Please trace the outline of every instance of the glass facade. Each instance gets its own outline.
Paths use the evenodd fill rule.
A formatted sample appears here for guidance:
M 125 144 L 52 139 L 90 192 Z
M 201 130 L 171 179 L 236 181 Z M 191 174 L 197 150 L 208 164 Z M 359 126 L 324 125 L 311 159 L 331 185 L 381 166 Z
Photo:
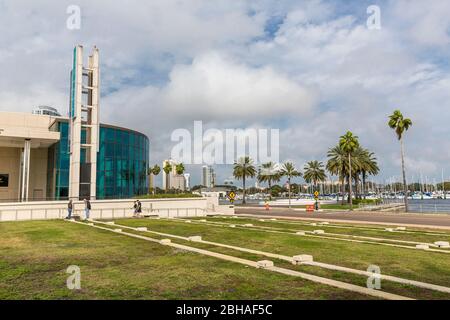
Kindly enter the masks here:
M 128 198 L 138 195 L 146 194 L 148 189 L 147 184 L 147 170 L 149 163 L 149 141 L 146 136 L 137 132 L 120 128 L 101 125 L 100 130 L 99 152 L 97 159 L 97 199 L 113 199 Z M 49 148 L 48 175 L 48 186 L 47 195 L 54 195 L 53 199 L 60 200 L 67 199 L 69 188 L 69 168 L 70 164 L 69 145 L 69 124 L 66 122 L 58 122 L 56 130 L 61 133 L 61 141 Z M 81 163 L 85 161 L 85 153 L 82 149 L 81 158 Z M 82 131 L 82 143 L 85 136 Z

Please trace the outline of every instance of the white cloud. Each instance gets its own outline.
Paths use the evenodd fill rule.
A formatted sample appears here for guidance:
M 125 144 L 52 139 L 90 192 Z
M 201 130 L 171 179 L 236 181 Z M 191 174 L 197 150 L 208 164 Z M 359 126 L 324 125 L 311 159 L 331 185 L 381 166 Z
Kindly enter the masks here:
M 5 30 L 0 47 L 0 110 L 30 111 L 33 106 L 40 104 L 53 104 L 64 113 L 67 108 L 72 47 L 79 42 L 89 48 L 96 43 L 101 51 L 103 95 L 101 106 L 103 121 L 137 129 L 148 134 L 152 141 L 151 154 L 152 162 L 159 162 L 170 153 L 170 131 L 182 127 L 191 128 L 193 120 L 205 120 L 208 126 L 237 128 L 257 126 L 281 129 L 281 156 L 303 162 L 315 158 L 323 160 L 327 149 L 347 130 L 353 130 L 365 145 L 377 153 L 384 175 L 398 174 L 398 143 L 386 124 L 386 116 L 397 107 L 414 120 L 414 127 L 408 132 L 407 147 L 409 170 L 415 171 L 422 166 L 431 172 L 443 167 L 449 170 L 450 143 L 447 143 L 450 93 L 450 77 L 448 62 L 450 17 L 450 3 L 446 1 L 425 1 L 387 0 L 381 4 L 382 26 L 381 31 L 370 31 L 365 27 L 366 10 L 358 0 L 343 6 L 342 2 L 321 0 L 307 1 L 188 1 L 166 0 L 147 2 L 131 0 L 126 3 L 101 0 L 95 1 L 79 0 L 82 11 L 82 29 L 73 33 L 66 29 L 66 9 L 71 0 L 33 2 L 17 0 L 0 1 L 0 29 Z M 275 16 L 283 23 L 268 36 L 265 32 L 266 23 Z
M 287 115 L 291 116 L 304 114 L 308 112 L 314 104 L 314 95 L 312 91 L 291 80 L 287 76 L 278 73 L 269 67 L 257 68 L 252 68 L 223 57 L 217 53 L 208 53 L 194 59 L 192 65 L 176 65 L 170 74 L 168 85 L 162 91 L 162 105 L 170 111 L 181 116 L 199 117 L 206 120 L 213 119 L 230 119 L 234 118 L 249 119 L 285 118 Z

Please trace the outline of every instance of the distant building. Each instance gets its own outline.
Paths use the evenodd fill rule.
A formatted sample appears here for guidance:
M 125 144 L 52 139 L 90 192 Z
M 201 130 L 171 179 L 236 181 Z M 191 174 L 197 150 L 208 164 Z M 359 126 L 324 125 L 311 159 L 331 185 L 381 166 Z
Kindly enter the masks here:
M 184 175 L 178 175 L 176 171 L 176 165 L 179 164 L 175 161 L 171 159 L 167 160 L 164 160 L 162 165 L 163 181 L 162 186 L 164 190 L 174 189 L 178 189 L 184 191 L 186 190 L 186 180 Z M 164 169 L 168 164 L 172 167 L 170 172 L 166 173 Z
M 190 190 L 190 173 L 185 173 L 184 176 L 185 180 L 185 184 L 186 190 Z
M 52 107 L 48 106 L 38 106 L 32 110 L 32 114 L 39 115 L 46 115 L 50 116 L 61 117 L 61 115 L 58 110 Z
M 216 175 L 214 170 L 211 166 L 206 165 L 202 167 L 202 185 L 207 188 L 213 188 L 215 185 Z
M 230 178 L 224 180 L 224 185 L 229 186 L 234 186 L 234 180 L 231 176 Z

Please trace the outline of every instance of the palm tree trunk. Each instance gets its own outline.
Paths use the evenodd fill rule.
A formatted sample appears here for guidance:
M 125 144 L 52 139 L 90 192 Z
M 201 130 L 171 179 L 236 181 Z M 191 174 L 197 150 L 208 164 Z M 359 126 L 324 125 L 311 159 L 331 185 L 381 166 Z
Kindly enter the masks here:
M 318 210 L 318 199 L 316 199 L 315 202 L 315 210 Z M 318 191 L 317 184 L 316 180 L 315 182 L 314 180 L 315 191 Z
M 271 189 L 271 181 L 269 178 L 268 182 L 269 190 L 269 200 L 272 200 Z
M 349 191 L 350 189 L 350 181 L 349 176 L 347 173 L 346 180 L 346 185 L 347 201 L 348 206 L 350 203 Z
M 341 187 L 342 197 L 341 204 L 344 205 L 345 197 L 345 177 L 346 176 L 342 175 L 341 180 Z
M 150 196 L 152 188 L 152 182 L 151 184 L 152 180 L 151 174 L 152 176 L 151 172 L 148 176 L 149 178 L 148 189 L 148 193 Z
M 349 197 L 350 209 L 352 212 L 353 208 L 352 193 L 352 176 L 351 159 L 351 155 L 349 152 L 348 156 L 349 166 Z
M 288 182 L 288 191 L 289 205 L 289 209 L 291 209 L 291 186 L 290 181 L 291 181 L 289 177 Z
M 404 195 L 405 211 L 407 212 L 409 211 L 408 204 L 408 198 L 407 200 L 408 193 L 407 186 L 405 169 L 404 158 L 404 152 L 403 137 L 401 137 L 400 141 L 401 149 L 401 153 L 402 169 L 403 179 L 404 191 Z
M 246 195 L 246 192 L 245 179 L 246 178 L 244 173 L 243 178 L 243 204 L 246 204 L 246 197 L 245 199 Z
M 336 200 L 338 204 L 339 202 L 339 188 L 337 194 L 337 199 Z M 332 188 L 331 192 L 332 194 L 334 190 L 333 189 L 333 185 L 331 186 Z
M 363 189 L 364 200 L 365 199 L 366 199 L 366 174 L 364 170 L 362 173 Z

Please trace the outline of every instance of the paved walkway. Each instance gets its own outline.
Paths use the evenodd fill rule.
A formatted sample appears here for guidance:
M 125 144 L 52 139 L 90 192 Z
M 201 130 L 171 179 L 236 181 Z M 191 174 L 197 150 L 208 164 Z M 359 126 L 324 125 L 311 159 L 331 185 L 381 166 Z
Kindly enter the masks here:
M 322 220 L 338 222 L 346 222 L 370 224 L 397 225 L 405 226 L 433 228 L 450 230 L 450 215 L 444 214 L 389 213 L 383 212 L 367 212 L 359 211 L 355 212 L 341 211 L 311 213 L 307 213 L 303 211 L 291 210 L 284 208 L 271 208 L 268 212 L 264 208 L 248 207 L 236 207 L 235 211 L 237 215 L 251 215 L 269 217 L 281 217 L 294 219 L 311 220 Z

